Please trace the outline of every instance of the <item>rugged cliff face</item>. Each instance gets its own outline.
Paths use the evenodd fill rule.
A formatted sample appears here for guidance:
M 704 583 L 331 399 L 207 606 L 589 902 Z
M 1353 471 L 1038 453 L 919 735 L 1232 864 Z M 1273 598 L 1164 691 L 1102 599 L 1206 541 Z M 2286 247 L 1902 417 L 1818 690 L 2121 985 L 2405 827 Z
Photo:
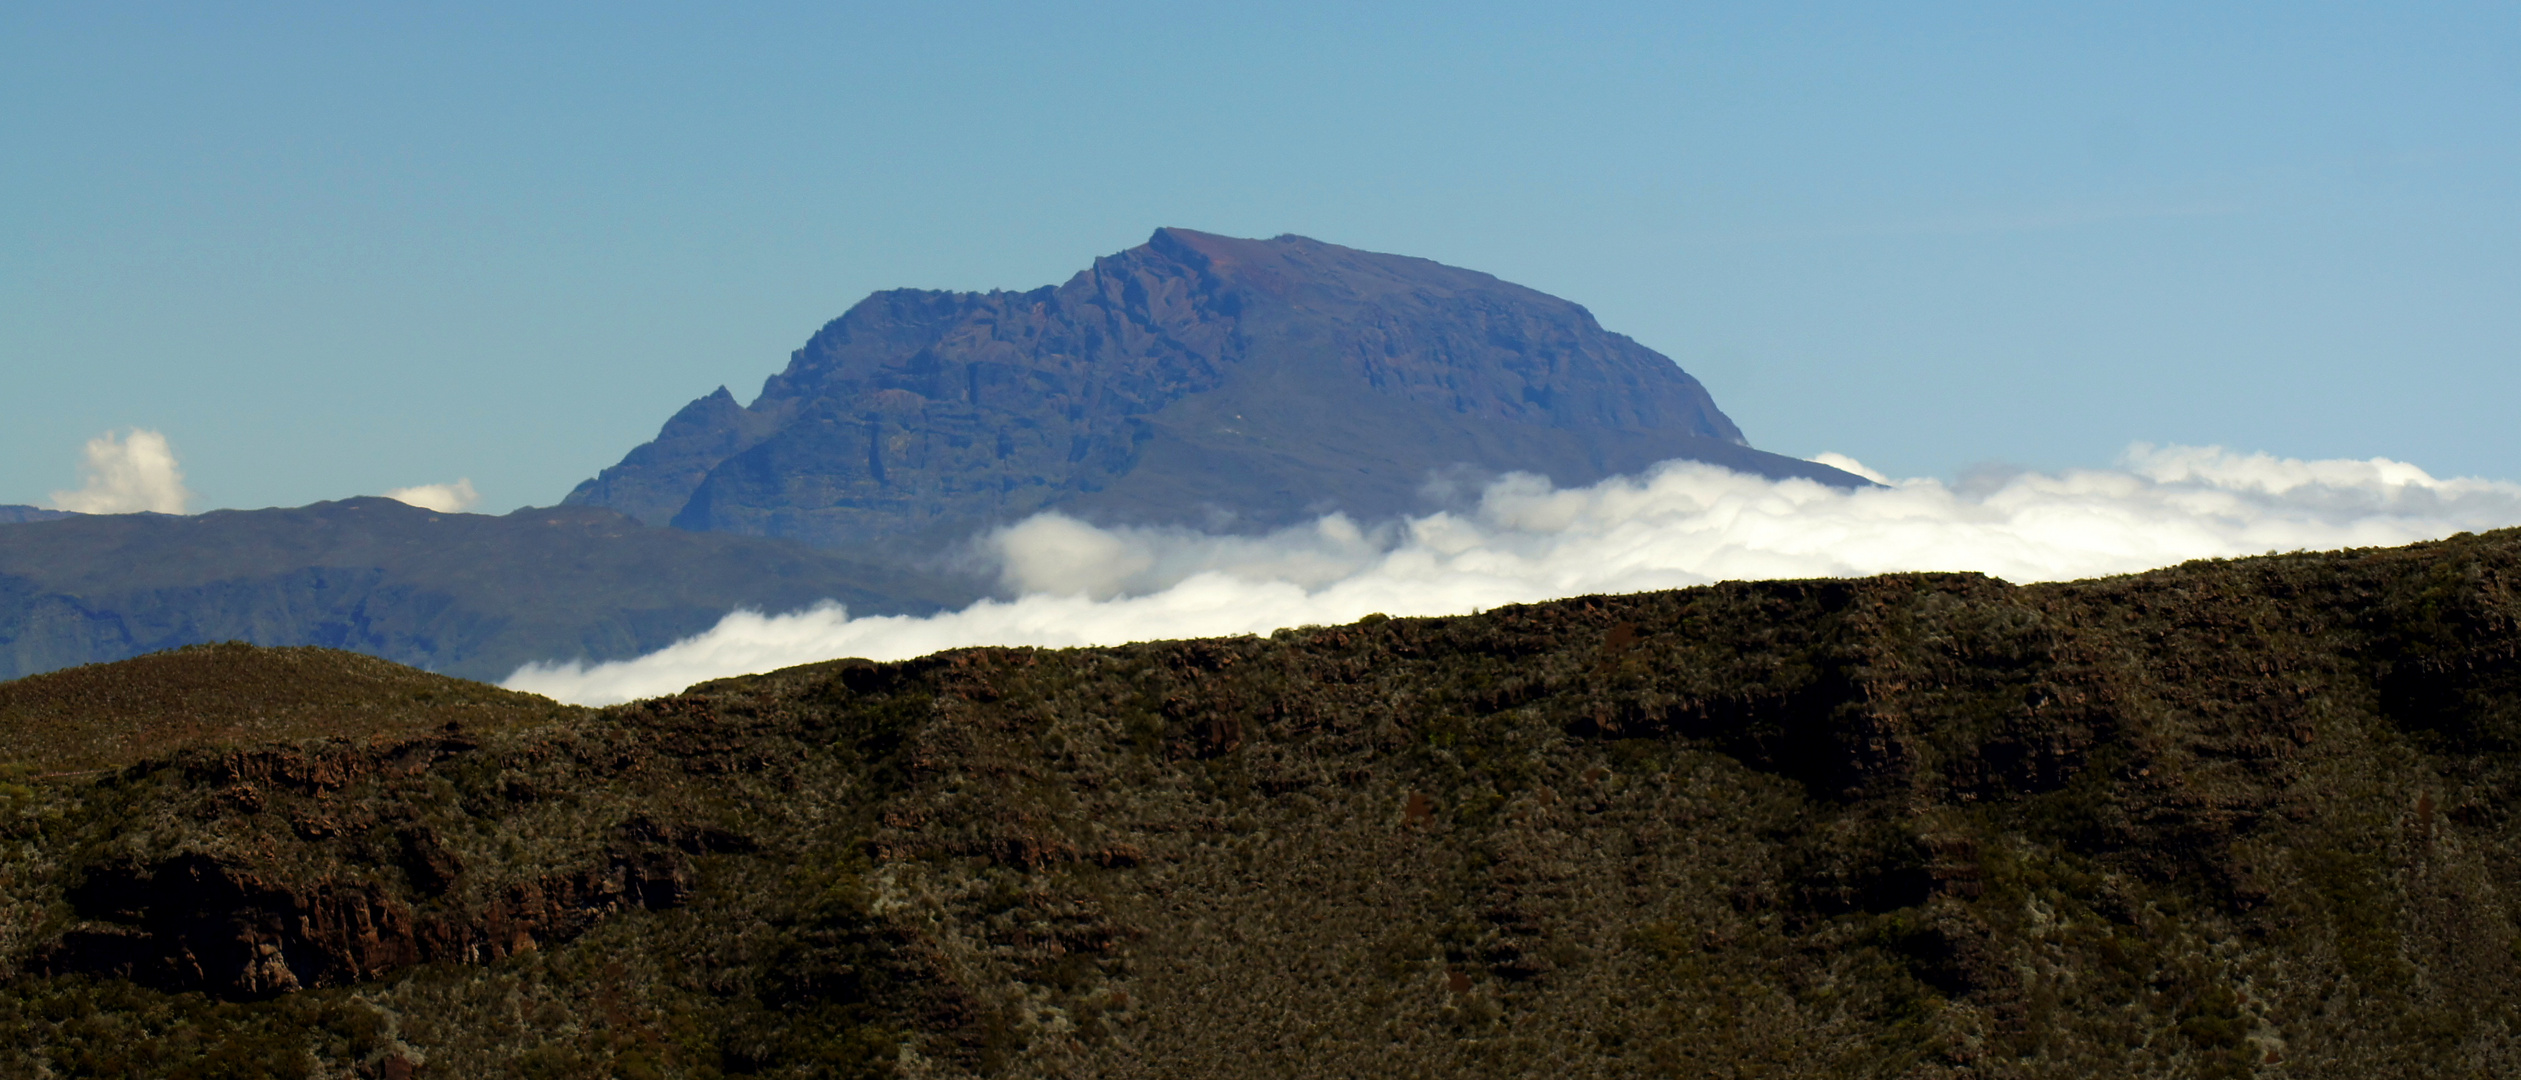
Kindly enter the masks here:
M 706 1075 L 2435 1077 L 2521 1075 L 2521 835 L 2511 811 L 2521 785 L 2521 531 L 2399 549 L 2203 563 L 2136 577 L 2022 589 L 1965 574 L 1743 584 L 1223 639 L 1076 651 L 972 649 L 896 665 L 837 660 L 592 713 L 444 680 L 342 695 L 351 738 L 248 744 L 226 729 L 161 733 L 127 749 L 10 724 L 0 910 L 0 1075 Z M 0 709 L 66 709 L 111 687 L 121 710 L 151 693 L 150 660 L 0 685 Z M 271 684 L 272 653 L 218 653 L 244 701 Z M 63 777 L 64 763 L 120 753 L 111 772 Z
M 1050 508 L 1115 520 L 1235 527 L 1279 524 L 1335 509 L 1375 518 L 1420 508 L 1429 477 L 1457 470 L 1542 472 L 1562 484 L 1582 484 L 1681 457 L 1771 476 L 1805 476 L 1850 486 L 1864 481 L 1824 466 L 1752 450 L 1699 384 L 1666 358 L 1600 327 L 1582 307 L 1481 273 L 1288 236 L 1257 242 L 1164 228 L 1145 245 L 1100 260 L 1064 285 L 1017 293 L 880 292 L 818 332 L 749 407 L 721 390 L 686 407 L 651 441 L 570 494 L 568 503 L 613 507 L 651 524 L 796 538 L 822 546 L 853 546 L 905 535 L 957 540 L 976 528 Z

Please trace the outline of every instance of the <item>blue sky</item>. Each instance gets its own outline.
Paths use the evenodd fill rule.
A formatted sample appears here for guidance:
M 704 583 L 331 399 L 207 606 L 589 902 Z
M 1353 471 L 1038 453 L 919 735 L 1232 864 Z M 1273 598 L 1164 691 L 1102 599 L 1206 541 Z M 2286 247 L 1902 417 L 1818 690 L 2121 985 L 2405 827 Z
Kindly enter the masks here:
M 205 506 L 289 505 L 470 476 L 492 510 L 552 502 L 721 382 L 747 400 L 817 326 L 879 287 L 1024 288 L 1053 282 L 1167 224 L 1255 237 L 1288 232 L 1474 267 L 1572 299 L 1697 374 L 1758 446 L 1789 453 L 1846 452 L 1894 475 L 1953 475 L 1993 461 L 2036 467 L 2107 463 L 2130 441 L 2214 444 L 2300 457 L 2400 457 L 2444 474 L 2521 477 L 2521 7 L 2506 5 L 1802 5 L 1185 5 L 101 4 L 0 7 L 0 431 L 0 504 L 74 487 L 81 443 L 112 427 L 165 431 Z

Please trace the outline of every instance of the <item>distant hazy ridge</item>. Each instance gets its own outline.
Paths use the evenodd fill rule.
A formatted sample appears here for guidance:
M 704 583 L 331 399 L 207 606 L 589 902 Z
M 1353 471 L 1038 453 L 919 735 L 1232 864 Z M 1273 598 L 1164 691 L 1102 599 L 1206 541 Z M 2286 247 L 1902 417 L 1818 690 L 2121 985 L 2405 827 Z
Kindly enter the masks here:
M 1430 480 L 1464 482 L 1519 469 L 1577 486 L 1679 457 L 1853 487 L 1864 481 L 1821 465 L 1750 449 L 1701 385 L 1664 356 L 1601 328 L 1583 307 L 1476 272 L 1288 236 L 1262 242 L 1167 229 L 1059 285 L 1016 294 L 895 290 L 872 295 L 818 332 L 748 408 L 722 388 L 679 411 L 653 440 L 568 495 L 566 508 L 493 517 L 429 512 L 379 499 L 197 515 L 70 515 L 28 506 L 0 507 L 0 679 L 208 641 L 331 646 L 470 677 L 497 679 L 528 660 L 626 659 L 702 630 L 736 606 L 781 610 L 835 598 L 859 613 L 927 612 L 979 599 L 990 583 L 939 568 L 934 555 L 982 528 L 1053 508 L 1092 519 L 1247 531 L 1338 510 L 1369 519 L 1431 508 Z
M 90 515 L 0 527 L 0 679 L 203 642 L 240 640 L 269 645 L 323 645 L 476 678 L 497 679 L 532 659 L 636 656 L 705 629 L 736 606 L 785 611 L 830 597 L 863 611 L 933 610 L 941 600 L 964 597 L 904 569 L 880 567 L 781 541 L 646 528 L 599 507 L 527 510 L 500 517 L 434 512 L 379 497 L 296 508 L 172 515 Z

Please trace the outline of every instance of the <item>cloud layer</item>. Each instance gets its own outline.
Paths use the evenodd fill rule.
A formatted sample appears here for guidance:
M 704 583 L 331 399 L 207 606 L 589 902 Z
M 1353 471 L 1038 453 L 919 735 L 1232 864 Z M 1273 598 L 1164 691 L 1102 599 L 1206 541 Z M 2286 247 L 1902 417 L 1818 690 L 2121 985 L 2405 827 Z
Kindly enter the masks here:
M 116 514 L 142 512 L 184 514 L 196 496 L 187 488 L 169 443 L 159 431 L 134 428 L 120 437 L 112 431 L 86 442 L 81 470 L 82 488 L 51 493 L 51 505 L 55 509 L 91 514 Z
M 1264 537 L 1217 537 L 1173 529 L 1101 528 L 1051 513 L 996 532 L 981 541 L 1012 596 L 933 617 L 851 617 L 837 604 L 777 616 L 737 611 L 708 632 L 632 661 L 527 666 L 505 685 L 591 705 L 672 692 L 699 680 L 845 656 L 896 659 L 977 644 L 1067 646 L 1270 631 L 1285 626 L 1347 622 L 1370 612 L 1427 616 L 1564 596 L 1671 588 L 1722 580 L 1864 575 L 1902 570 L 1974 570 L 2021 583 L 2139 571 L 2193 559 L 2293 550 L 2392 545 L 2521 523 L 2521 484 L 2433 477 L 2413 465 L 2383 459 L 2306 461 L 2204 448 L 2135 446 L 2114 468 L 1980 477 L 1958 485 L 1915 479 L 1852 493 L 1801 480 L 1773 482 L 1691 462 L 1670 462 L 1643 476 L 1561 491 L 1532 476 L 1508 476 L 1488 488 L 1474 511 L 1438 514 L 1368 531 L 1337 515 Z M 1870 473 L 1851 459 L 1825 454 L 1830 465 Z
M 466 477 L 451 483 L 427 484 L 386 491 L 384 497 L 425 509 L 448 513 L 466 512 L 479 503 L 480 496 Z

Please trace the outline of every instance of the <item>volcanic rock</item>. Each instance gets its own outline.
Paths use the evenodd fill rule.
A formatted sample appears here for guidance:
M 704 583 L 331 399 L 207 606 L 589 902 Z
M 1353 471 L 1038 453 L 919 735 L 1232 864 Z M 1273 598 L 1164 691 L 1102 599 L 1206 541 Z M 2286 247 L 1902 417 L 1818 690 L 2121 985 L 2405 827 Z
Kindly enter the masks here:
M 1866 482 L 1825 466 L 1751 449 L 1698 382 L 1665 357 L 1599 325 L 1585 308 L 1483 273 L 1290 236 L 1254 241 L 1162 228 L 1144 245 L 1099 260 L 1063 285 L 1024 292 L 956 293 L 906 289 L 875 293 L 820 330 L 749 406 L 721 389 L 686 406 L 650 441 L 569 494 L 566 504 L 611 507 L 649 524 L 794 538 L 822 547 L 858 547 L 906 537 L 951 542 L 981 527 L 1053 508 L 1095 520 L 1241 529 L 1280 525 L 1334 510 L 1369 519 L 1429 508 L 1428 484 L 1521 470 L 1577 486 L 1672 459 L 1693 459 L 1770 477 L 1804 477 L 1846 487 Z

